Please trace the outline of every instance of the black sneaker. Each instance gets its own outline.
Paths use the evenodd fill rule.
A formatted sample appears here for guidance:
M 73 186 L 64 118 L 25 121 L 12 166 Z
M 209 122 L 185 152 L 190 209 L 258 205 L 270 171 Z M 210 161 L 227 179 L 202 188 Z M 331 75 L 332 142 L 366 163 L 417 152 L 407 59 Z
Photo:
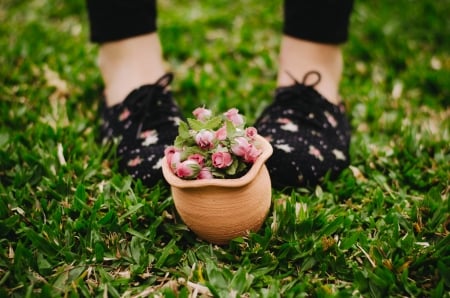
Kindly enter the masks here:
M 142 180 L 146 186 L 154 186 L 162 177 L 161 163 L 165 148 L 173 143 L 178 133 L 179 120 L 183 118 L 180 110 L 174 101 L 171 92 L 166 89 L 173 79 L 173 74 L 165 74 L 155 84 L 144 85 L 132 91 L 122 103 L 110 107 L 102 106 L 102 116 L 101 135 L 104 140 L 120 139 L 117 150 L 120 171 L 129 173 L 133 178 Z
M 256 122 L 255 126 L 260 134 L 268 139 L 272 144 L 274 152 L 266 164 L 270 173 L 273 185 L 278 188 L 287 187 L 312 186 L 317 185 L 329 172 L 330 178 L 336 178 L 341 171 L 349 165 L 350 126 L 346 117 L 343 104 L 333 105 L 313 88 L 320 80 L 320 74 L 316 72 L 308 72 L 305 76 L 302 83 L 295 81 L 294 85 L 287 87 L 281 87 L 276 90 L 274 103 L 267 107 Z M 318 75 L 318 81 L 311 85 L 305 85 L 305 79 L 311 75 Z

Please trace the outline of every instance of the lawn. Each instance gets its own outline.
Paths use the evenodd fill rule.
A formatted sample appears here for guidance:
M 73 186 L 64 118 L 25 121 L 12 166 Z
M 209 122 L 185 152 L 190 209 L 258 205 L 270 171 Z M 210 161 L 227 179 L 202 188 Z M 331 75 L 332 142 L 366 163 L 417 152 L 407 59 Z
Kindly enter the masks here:
M 346 66 L 341 91 L 347 105 L 352 126 L 351 165 L 336 181 L 325 181 L 322 186 L 274 192 L 272 208 L 261 230 L 223 246 L 212 245 L 198 239 L 178 218 L 168 188 L 162 183 L 150 189 L 118 172 L 112 146 L 102 146 L 98 141 L 98 107 L 102 86 L 96 63 L 97 46 L 89 43 L 87 19 L 83 1 L 1 0 L 0 5 L 0 239 L 0 297 L 70 297 L 87 296 L 110 297 L 193 297 L 197 296 L 238 297 L 450 297 L 450 0 L 381 0 L 357 1 L 352 19 L 351 36 L 344 48 Z M 196 107 L 205 104 L 216 113 L 235 106 L 252 122 L 272 98 L 277 70 L 277 52 L 282 24 L 281 1 L 203 1 L 159 1 L 159 25 L 166 61 L 175 74 L 174 93 L 186 116 Z

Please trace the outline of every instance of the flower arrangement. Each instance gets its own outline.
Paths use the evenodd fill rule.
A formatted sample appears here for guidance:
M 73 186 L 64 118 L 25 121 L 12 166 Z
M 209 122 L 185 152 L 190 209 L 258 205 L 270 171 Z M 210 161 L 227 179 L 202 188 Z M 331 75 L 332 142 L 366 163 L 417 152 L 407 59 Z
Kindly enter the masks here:
M 185 121 L 180 121 L 179 129 L 179 133 L 175 140 L 174 145 L 170 146 L 165 149 L 165 157 L 170 168 L 175 175 L 183 179 L 237 178 L 243 176 L 250 168 L 262 151 L 256 147 L 254 142 L 257 134 L 256 128 L 252 127 L 245 127 L 245 119 L 235 107 L 218 116 L 213 116 L 211 111 L 203 107 L 198 107 L 193 112 L 195 119 L 189 118 Z

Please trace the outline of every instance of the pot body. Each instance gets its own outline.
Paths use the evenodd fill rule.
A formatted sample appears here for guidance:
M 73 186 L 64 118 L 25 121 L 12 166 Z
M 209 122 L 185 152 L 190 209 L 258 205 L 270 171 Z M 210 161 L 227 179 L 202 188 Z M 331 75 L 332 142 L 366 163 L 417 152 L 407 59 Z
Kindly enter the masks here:
M 230 187 L 217 185 L 192 188 L 187 188 L 171 187 L 174 203 L 177 210 L 182 219 L 189 228 L 201 238 L 215 244 L 227 244 L 231 239 L 244 235 L 250 231 L 255 232 L 259 230 L 267 215 L 271 204 L 271 187 L 270 178 L 266 167 L 263 166 L 254 180 L 244 186 L 236 187 Z
M 270 209 L 272 192 L 270 176 L 264 163 L 272 152 L 272 147 L 264 138 L 258 137 L 258 143 L 263 152 L 246 175 L 237 179 L 216 179 L 194 180 L 184 180 L 177 177 L 172 173 L 164 158 L 163 165 L 163 175 L 171 186 L 171 190 L 176 209 L 185 224 L 199 237 L 214 244 L 227 244 L 231 239 L 245 235 L 250 231 L 255 232 L 259 230 L 267 216 Z

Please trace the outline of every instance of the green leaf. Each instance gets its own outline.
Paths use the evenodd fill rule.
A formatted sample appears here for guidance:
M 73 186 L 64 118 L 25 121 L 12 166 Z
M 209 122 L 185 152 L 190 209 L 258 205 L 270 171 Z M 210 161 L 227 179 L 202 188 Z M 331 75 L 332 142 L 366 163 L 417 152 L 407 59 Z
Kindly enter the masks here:
M 159 268 L 163 265 L 170 254 L 172 254 L 176 246 L 176 240 L 174 239 L 172 239 L 164 248 L 155 265 L 158 269 Z
M 166 288 L 162 290 L 163 297 L 168 298 L 178 298 L 182 296 L 180 296 L 175 294 L 173 289 L 167 288 Z
M 42 288 L 39 296 L 40 298 L 44 298 L 49 297 L 47 298 L 56 297 L 55 292 L 52 286 L 48 284 L 45 284 Z
M 134 214 L 138 212 L 137 211 L 143 207 L 144 207 L 144 204 L 140 203 L 137 204 L 132 206 L 131 206 L 128 211 L 119 217 L 119 221 L 122 222 L 124 219 L 129 217 L 129 216 Z
M 212 130 L 216 130 L 220 128 L 222 124 L 222 116 L 216 116 L 209 119 L 208 119 L 204 125 L 204 129 Z
M 9 208 L 8 208 L 6 200 L 0 199 L 0 219 L 3 219 L 7 217 L 9 213 Z M 0 235 L 2 234 L 0 231 Z M 0 225 L 1 227 L 1 222 Z
M 89 289 L 86 284 L 84 280 L 82 280 L 78 279 L 74 285 L 75 285 L 75 288 L 77 291 L 76 297 L 78 297 L 82 296 L 87 297 L 91 296 L 90 293 Z M 82 292 L 81 293 L 81 295 L 78 294 L 78 291 Z
M 386 274 L 384 274 L 386 271 L 389 272 L 388 269 L 378 269 L 380 270 L 376 270 L 373 272 L 369 272 L 369 274 L 370 282 L 380 288 L 386 288 L 390 283 L 391 282 L 390 279 L 386 278 Z
M 236 172 L 237 174 L 242 173 L 242 172 L 247 170 L 248 168 L 252 166 L 252 164 L 248 164 L 244 162 L 240 162 L 239 164 L 238 162 L 238 168 L 237 166 Z
M 64 265 L 56 269 L 58 270 L 57 271 L 56 274 L 57 277 L 53 283 L 53 287 L 57 289 L 64 290 L 67 288 L 69 283 L 70 283 L 69 278 L 69 273 L 70 271 L 73 267 L 69 265 Z
M 236 129 L 234 125 L 231 121 L 227 120 L 225 122 L 227 134 L 227 138 L 231 139 L 231 140 L 235 138 L 236 136 Z
M 450 288 L 450 266 L 449 268 L 450 260 L 450 255 L 443 259 L 445 260 L 439 260 L 437 263 L 437 267 L 440 275 L 444 281 L 446 286 Z
M 3 284 L 7 281 L 11 273 L 10 271 L 6 271 L 0 279 L 0 288 L 3 288 Z
M 236 290 L 238 295 L 239 294 L 244 294 L 250 287 L 253 281 L 254 277 L 254 276 L 248 273 L 244 268 L 245 267 L 240 267 L 234 274 L 230 284 L 231 289 Z
M 214 169 L 213 168 L 212 173 L 215 178 L 220 178 L 218 179 L 225 178 L 225 174 L 222 172 Z
M 185 145 L 186 139 L 182 137 L 180 135 L 176 137 L 174 142 L 174 146 L 178 148 L 183 148 Z
M 99 242 L 96 242 L 94 248 L 95 255 L 96 259 L 96 262 L 103 262 L 104 254 L 104 247 L 103 243 Z
M 187 119 L 189 127 L 193 130 L 197 131 L 197 132 L 203 129 L 207 129 L 205 127 L 205 123 L 196 119 L 189 118 Z
M 37 264 L 40 272 L 44 272 L 52 268 L 52 266 L 43 255 L 42 253 L 38 253 L 37 258 Z
M 178 132 L 178 136 L 182 139 L 186 139 L 190 137 L 189 128 L 188 124 L 186 122 L 182 121 L 179 122 Z
M 187 159 L 189 156 L 195 154 L 199 154 L 203 156 L 203 157 L 207 157 L 205 155 L 206 152 L 200 148 L 196 146 L 194 147 L 188 147 L 182 152 L 181 156 L 181 160 Z
M 120 298 L 121 296 L 118 290 L 114 287 L 112 283 L 107 283 L 106 282 L 105 287 L 107 287 L 107 290 L 110 295 L 110 297 Z
M 111 210 L 109 210 L 103 217 L 99 219 L 98 223 L 101 225 L 107 225 L 112 223 L 116 221 L 117 220 L 117 216 L 115 211 Z
M 89 209 L 88 205 L 87 207 L 87 202 L 88 196 L 86 192 L 85 186 L 83 184 L 79 184 L 75 192 L 75 197 L 74 201 L 73 206 L 74 209 L 80 211 L 84 209 Z
M 27 237 L 33 244 L 34 248 L 39 250 L 45 253 L 46 254 L 53 256 L 57 254 L 58 252 L 57 248 L 55 243 L 46 239 L 42 236 L 38 234 L 33 230 L 29 228 L 25 228 L 25 233 Z
M 125 231 L 130 234 L 139 238 L 147 241 L 152 241 L 142 233 L 130 228 L 129 228 Z M 158 219 L 158 226 L 160 221 Z
M 439 298 L 444 297 L 444 283 L 443 279 L 441 279 L 438 284 L 436 288 L 432 290 L 430 297 L 435 298 Z M 448 292 L 447 294 L 449 294 Z
M 6 132 L 1 132 L 0 135 L 0 148 L 4 148 L 4 146 L 8 143 L 9 139 L 9 134 Z
M 317 260 L 313 257 L 309 257 L 302 263 L 301 270 L 302 272 L 307 271 L 313 267 L 317 262 Z
M 343 216 L 339 216 L 331 222 L 326 225 L 321 234 L 324 235 L 328 236 L 331 235 L 337 231 L 342 225 L 345 219 Z
M 354 232 L 347 234 L 347 236 L 342 238 L 340 247 L 342 250 L 346 250 L 353 246 L 358 240 L 359 236 L 360 233 L 355 231 Z
M 236 169 L 237 171 L 238 165 L 239 163 L 237 159 L 234 159 L 232 163 L 226 170 L 226 174 L 232 176 L 236 174 Z
M 132 257 L 136 264 L 140 264 L 141 254 L 141 250 L 142 248 L 141 243 L 141 239 L 135 236 L 131 238 L 130 248 Z

